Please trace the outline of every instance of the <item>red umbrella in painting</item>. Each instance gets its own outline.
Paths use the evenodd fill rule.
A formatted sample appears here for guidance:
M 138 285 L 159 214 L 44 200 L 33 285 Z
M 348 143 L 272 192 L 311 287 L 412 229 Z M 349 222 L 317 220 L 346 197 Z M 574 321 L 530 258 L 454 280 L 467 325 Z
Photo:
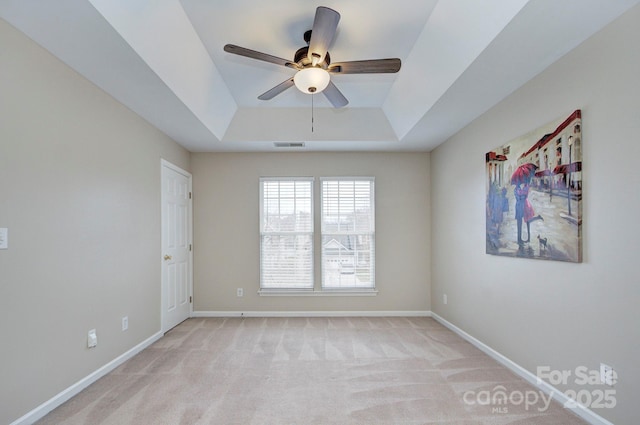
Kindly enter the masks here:
M 516 185 L 523 183 L 528 184 L 538 167 L 531 163 L 527 163 L 521 165 L 516 169 L 512 175 L 511 180 L 511 184 Z

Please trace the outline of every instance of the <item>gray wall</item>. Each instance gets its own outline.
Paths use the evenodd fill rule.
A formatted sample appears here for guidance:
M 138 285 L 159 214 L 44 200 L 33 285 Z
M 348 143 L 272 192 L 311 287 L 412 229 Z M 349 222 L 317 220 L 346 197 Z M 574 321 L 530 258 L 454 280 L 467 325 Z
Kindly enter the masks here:
M 533 80 L 432 152 L 432 310 L 535 374 L 538 366 L 574 371 L 579 365 L 598 370 L 600 362 L 612 365 L 619 374 L 615 409 L 595 409 L 597 413 L 617 424 L 636 424 L 637 420 L 640 373 L 638 359 L 640 351 L 640 273 L 638 269 L 638 245 L 640 230 L 638 223 L 640 175 L 638 171 L 640 122 L 638 103 L 640 96 L 640 59 L 637 43 L 640 38 L 640 5 L 567 55 Z M 568 116 L 574 109 L 582 109 L 583 125 L 584 222 L 583 226 L 584 262 L 580 264 L 498 257 L 485 254 L 485 153 L 544 124 Z M 567 388 L 592 390 L 575 384 L 571 378 Z M 441 301 L 445 293 L 449 296 L 447 306 Z
M 247 153 L 229 154 L 200 153 L 192 155 L 194 202 L 194 311 L 230 311 L 254 312 L 261 311 L 429 311 L 429 296 L 430 278 L 429 243 L 430 238 L 429 197 L 429 153 Z M 261 176 L 375 176 L 376 228 L 376 287 L 379 293 L 376 297 L 260 297 L 257 293 L 259 286 L 259 180 Z M 320 282 L 320 246 L 316 242 L 316 285 Z M 319 231 L 320 208 L 316 208 L 316 232 Z M 239 287 L 244 288 L 245 296 L 238 299 L 235 291 Z M 316 180 L 315 202 L 319 206 L 319 185 Z
M 0 19 L 0 227 L 9 227 L 9 249 L 0 251 L 0 423 L 10 423 L 160 330 L 160 157 L 188 169 L 189 153 Z M 87 331 L 93 328 L 98 331 L 98 348 L 86 349 Z M 129 331 L 121 332 L 121 316 L 129 315 Z

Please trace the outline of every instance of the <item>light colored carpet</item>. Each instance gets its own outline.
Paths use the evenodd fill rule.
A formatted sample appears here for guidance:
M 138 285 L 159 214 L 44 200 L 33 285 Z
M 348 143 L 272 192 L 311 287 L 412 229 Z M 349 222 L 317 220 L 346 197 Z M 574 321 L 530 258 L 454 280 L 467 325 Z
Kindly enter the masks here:
M 503 387 L 508 394 L 524 393 L 535 389 L 455 334 L 430 318 L 214 318 L 188 320 L 167 333 L 163 338 L 43 418 L 38 424 L 165 424 L 320 425 L 445 424 L 468 425 L 568 425 L 585 423 L 553 401 L 546 410 L 542 401 L 525 409 L 524 403 L 481 405 L 476 402 L 478 393 L 493 394 Z

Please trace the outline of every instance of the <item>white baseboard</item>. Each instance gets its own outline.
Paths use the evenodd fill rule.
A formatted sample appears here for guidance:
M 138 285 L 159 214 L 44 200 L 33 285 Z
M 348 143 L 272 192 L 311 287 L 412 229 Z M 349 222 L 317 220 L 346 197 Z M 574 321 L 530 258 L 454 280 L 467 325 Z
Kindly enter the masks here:
M 197 318 L 220 317 L 431 317 L 431 311 L 194 311 L 191 317 Z
M 163 336 L 163 332 L 158 332 L 126 352 L 79 381 L 72 385 L 55 396 L 13 422 L 9 425 L 30 425 L 44 417 L 44 416 L 76 395 L 93 383 L 113 370 L 158 340 Z
M 503 355 L 451 323 L 437 314 L 431 311 L 431 317 L 463 338 L 473 345 L 516 374 L 564 406 L 575 414 L 589 423 L 593 425 L 613 425 L 611 422 L 603 418 L 587 407 L 571 401 L 563 392 L 546 382 L 541 380 L 535 375 Z

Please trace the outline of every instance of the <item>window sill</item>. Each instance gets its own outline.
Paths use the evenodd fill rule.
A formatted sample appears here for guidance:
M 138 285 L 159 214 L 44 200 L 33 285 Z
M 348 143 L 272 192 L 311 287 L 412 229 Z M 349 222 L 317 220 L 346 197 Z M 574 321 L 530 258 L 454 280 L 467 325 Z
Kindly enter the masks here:
M 259 296 L 291 296 L 298 297 L 317 296 L 321 297 L 332 296 L 377 296 L 378 291 L 374 289 L 331 289 L 314 291 L 316 290 L 297 290 L 275 289 L 263 289 L 258 291 Z

